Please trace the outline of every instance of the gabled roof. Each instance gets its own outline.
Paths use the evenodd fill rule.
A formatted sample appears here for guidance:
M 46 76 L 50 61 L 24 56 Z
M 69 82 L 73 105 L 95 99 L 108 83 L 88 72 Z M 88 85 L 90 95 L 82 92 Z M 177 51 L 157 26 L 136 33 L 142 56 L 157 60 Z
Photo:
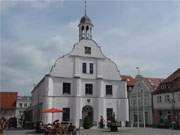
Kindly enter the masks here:
M 16 107 L 17 93 L 18 92 L 0 92 L 0 109 L 15 109 Z
M 143 85 L 143 87 L 144 87 L 149 91 L 147 92 L 154 93 L 152 92 L 156 90 L 156 89 L 162 81 L 164 79 L 160 78 L 154 78 L 144 77 L 140 75 L 137 75 L 135 79 L 135 82 L 134 87 L 132 91 L 134 93 L 133 91 L 136 90 L 134 91 L 138 90 L 139 86 L 139 84 Z
M 173 81 L 180 77 L 180 68 L 178 68 L 178 69 L 166 78 L 163 82 L 164 83 Z

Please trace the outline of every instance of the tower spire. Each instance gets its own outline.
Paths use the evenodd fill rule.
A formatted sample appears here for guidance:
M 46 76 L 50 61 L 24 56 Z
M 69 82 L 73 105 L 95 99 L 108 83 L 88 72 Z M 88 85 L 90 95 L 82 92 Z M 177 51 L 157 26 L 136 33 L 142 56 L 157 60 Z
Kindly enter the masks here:
M 86 15 L 86 0 L 84 1 L 85 7 L 85 17 Z

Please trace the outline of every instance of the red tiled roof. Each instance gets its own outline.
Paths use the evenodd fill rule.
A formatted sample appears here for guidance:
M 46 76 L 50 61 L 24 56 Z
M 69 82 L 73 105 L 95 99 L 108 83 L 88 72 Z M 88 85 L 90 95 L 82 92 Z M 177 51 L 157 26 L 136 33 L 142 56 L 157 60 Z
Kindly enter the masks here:
M 145 78 L 143 79 L 145 84 L 151 91 L 152 92 L 156 90 L 159 85 L 163 80 L 162 78 Z
M 179 77 L 180 77 L 180 68 L 178 68 L 178 69 L 166 78 L 163 82 L 163 83 L 168 82 L 169 82 L 173 81 Z
M 122 81 L 126 81 L 127 82 L 127 86 L 134 86 L 135 82 L 135 79 L 131 76 L 125 75 L 121 75 L 121 79 Z
M 17 92 L 0 92 L 0 108 L 3 109 L 15 109 L 16 107 Z
M 152 94 L 168 93 L 166 92 L 180 91 L 180 68 L 177 69 L 177 70 L 170 75 L 163 81 L 161 83 L 154 93 Z

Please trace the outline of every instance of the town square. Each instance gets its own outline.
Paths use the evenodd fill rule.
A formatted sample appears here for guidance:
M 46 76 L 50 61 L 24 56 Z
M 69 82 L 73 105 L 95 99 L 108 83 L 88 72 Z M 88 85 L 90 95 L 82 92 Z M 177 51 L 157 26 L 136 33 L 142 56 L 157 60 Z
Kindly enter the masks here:
M 72 1 L 68 0 L 29 0 L 25 1 L 21 0 L 14 1 L 10 0 L 2 0 L 0 3 L 1 43 L 0 67 L 1 73 L 0 82 L 0 134 L 11 135 L 36 134 L 49 135 L 53 134 L 76 135 L 180 135 L 180 49 L 179 30 L 180 18 L 179 14 L 180 8 L 180 2 L 176 1 L 161 1 L 155 0 L 139 1 L 119 0 L 115 1 L 107 0 L 98 1 L 84 0 L 76 0 Z
M 152 128 L 119 128 L 118 132 L 110 132 L 109 130 L 105 129 L 95 129 L 85 130 L 83 129 L 79 132 L 81 133 L 77 132 L 77 135 L 179 135 L 179 130 L 160 129 Z M 14 129 L 10 130 L 7 130 L 5 131 L 5 135 L 20 135 L 25 134 L 29 135 L 38 134 L 33 130 L 19 130 Z M 42 135 L 44 134 L 40 134 L 38 135 Z

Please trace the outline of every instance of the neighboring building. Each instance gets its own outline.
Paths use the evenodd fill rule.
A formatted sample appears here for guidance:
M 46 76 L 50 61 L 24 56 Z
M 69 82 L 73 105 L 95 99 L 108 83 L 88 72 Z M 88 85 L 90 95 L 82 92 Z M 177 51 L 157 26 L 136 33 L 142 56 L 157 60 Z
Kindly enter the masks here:
M 19 96 L 17 97 L 16 108 L 16 117 L 18 121 L 18 124 L 22 125 L 23 123 L 24 117 L 24 113 L 28 107 L 29 108 L 31 105 L 31 97 L 29 96 Z
M 54 120 L 58 119 L 61 121 L 69 121 L 78 127 L 80 119 L 84 119 L 87 115 L 96 125 L 102 115 L 105 120 L 109 119 L 114 113 L 117 120 L 120 121 L 128 121 L 128 103 L 126 86 L 126 82 L 120 80 L 120 73 L 117 67 L 117 65 L 103 54 L 101 49 L 93 39 L 92 41 L 92 31 L 93 25 L 89 17 L 86 15 L 82 17 L 78 26 L 79 28 L 79 42 L 75 44 L 71 52 L 63 57 L 57 59 L 51 70 L 35 87 L 32 91 L 32 98 L 33 118 L 34 122 L 41 119 L 44 123 L 48 123 Z M 63 114 L 59 113 L 54 113 L 53 118 L 51 113 L 41 113 L 43 109 L 52 108 L 52 107 L 61 108 L 64 110 Z
M 130 108 L 129 106 L 130 112 L 130 122 L 132 126 L 151 126 L 153 123 L 152 104 L 152 92 L 157 88 L 159 84 L 162 80 L 163 79 L 157 78 L 145 78 L 140 75 L 137 75 L 135 79 L 135 84 L 133 89 L 129 96 Z
M 160 126 L 169 127 L 172 121 L 176 121 L 180 127 L 180 68 L 177 69 L 177 70 L 168 77 L 162 82 L 161 83 L 157 89 L 153 94 L 153 99 L 154 117 L 154 124 L 158 126 Z
M 8 118 L 16 116 L 15 115 L 16 108 L 17 92 L 0 92 L 0 117 L 4 117 L 8 119 Z

